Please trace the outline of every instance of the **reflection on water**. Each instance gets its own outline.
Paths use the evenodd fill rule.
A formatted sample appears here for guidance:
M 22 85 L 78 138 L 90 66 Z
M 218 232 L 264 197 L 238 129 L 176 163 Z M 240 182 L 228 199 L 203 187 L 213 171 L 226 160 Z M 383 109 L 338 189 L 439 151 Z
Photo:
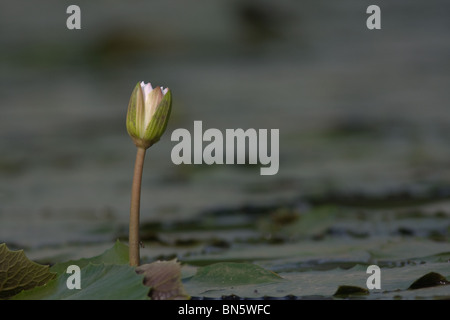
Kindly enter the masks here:
M 269 203 L 328 190 L 378 192 L 446 185 L 450 180 L 450 130 L 448 113 L 450 72 L 449 18 L 445 13 L 450 7 L 447 1 L 377 1 L 382 11 L 382 30 L 370 32 L 365 26 L 367 2 L 344 1 L 334 4 L 328 1 L 225 1 L 205 2 L 194 8 L 180 0 L 169 2 L 129 4 L 103 1 L 78 3 L 82 11 L 82 30 L 70 31 L 65 28 L 65 4 L 53 0 L 33 5 L 21 0 L 1 7 L 0 14 L 0 241 L 25 246 L 109 240 L 113 231 L 127 223 L 130 190 L 135 148 L 126 133 L 125 116 L 129 97 L 136 82 L 142 80 L 170 87 L 174 95 L 172 119 L 161 141 L 149 150 L 144 169 L 142 219 L 159 221 L 183 219 L 213 207 L 231 207 L 249 203 Z M 169 154 L 175 142 L 170 141 L 170 132 L 181 127 L 192 130 L 194 120 L 202 120 L 206 128 L 280 128 L 280 170 L 276 176 L 260 176 L 258 166 L 174 166 Z

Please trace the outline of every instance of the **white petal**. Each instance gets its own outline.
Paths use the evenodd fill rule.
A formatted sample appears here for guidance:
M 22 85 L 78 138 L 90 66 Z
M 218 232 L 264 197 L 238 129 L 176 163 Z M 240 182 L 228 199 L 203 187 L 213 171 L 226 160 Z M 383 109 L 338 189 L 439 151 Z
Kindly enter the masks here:
M 151 91 L 151 93 L 146 96 L 145 99 L 145 128 L 147 127 L 156 111 L 156 109 L 163 97 L 163 95 L 159 87 L 156 87 L 155 89 Z
M 141 85 L 141 87 L 143 91 L 144 97 L 148 96 L 148 95 L 153 89 L 151 83 L 145 84 L 142 80 Z

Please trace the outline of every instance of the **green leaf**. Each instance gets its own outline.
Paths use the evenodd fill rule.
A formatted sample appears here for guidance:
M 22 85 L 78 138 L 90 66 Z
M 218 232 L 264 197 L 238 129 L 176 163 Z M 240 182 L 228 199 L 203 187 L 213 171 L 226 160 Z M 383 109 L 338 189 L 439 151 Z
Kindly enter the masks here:
M 43 286 L 21 292 L 13 298 L 19 300 L 35 300 L 40 299 L 51 300 L 70 299 L 85 300 L 89 299 L 102 300 L 110 299 L 115 300 L 136 300 L 149 299 L 149 295 L 153 299 L 189 299 L 181 282 L 181 268 L 179 263 L 175 261 L 158 261 L 135 268 L 128 265 L 128 247 L 117 241 L 113 247 L 102 254 L 88 259 L 84 258 L 63 263 L 59 263 L 51 268 L 58 273 L 58 277 Z M 68 289 L 67 281 L 72 282 L 72 273 L 65 273 L 70 265 L 77 265 L 81 270 L 79 277 L 81 284 L 81 289 Z
M 148 299 L 147 295 L 149 290 L 143 283 L 143 276 L 136 274 L 135 268 L 127 265 L 107 265 L 103 264 L 95 265 L 90 263 L 82 268 L 80 276 L 81 282 L 81 289 L 68 289 L 67 285 L 67 281 L 71 274 L 63 274 L 46 285 L 29 290 L 16 295 L 13 299 L 18 300 L 64 300 L 68 299 L 79 300 L 139 300 Z
M 408 289 L 412 289 L 412 290 L 431 287 L 450 284 L 450 283 L 445 277 L 438 273 L 434 272 L 430 272 L 416 280 L 411 285 Z
M 15 251 L 10 251 L 5 244 L 0 244 L 0 299 L 3 299 L 11 297 L 23 290 L 34 288 L 45 284 L 56 276 L 56 274 L 49 271 L 49 266 L 41 265 L 29 260 L 24 254 L 23 250 Z
M 198 296 L 219 298 L 226 295 L 236 295 L 246 297 L 250 297 L 259 296 L 258 290 L 259 288 L 285 282 L 283 278 L 273 272 L 251 263 L 221 262 L 198 268 L 196 274 L 191 277 L 184 280 L 184 285 L 188 293 L 193 296 Z
M 280 276 L 271 271 L 265 269 L 256 265 L 248 263 L 220 262 L 203 267 L 198 270 L 196 274 L 192 277 L 191 281 L 204 283 L 206 284 L 218 286 L 228 286 L 252 284 L 267 283 L 283 280 Z
M 282 233 L 297 237 L 301 234 L 301 237 L 314 236 L 320 235 L 333 225 L 335 223 L 338 210 L 338 208 L 331 206 L 323 206 L 306 212 L 299 217 L 294 223 L 289 224 L 282 229 Z
M 343 285 L 338 287 L 337 291 L 335 292 L 333 296 L 340 298 L 345 298 L 356 295 L 357 296 L 363 295 L 367 295 L 369 294 L 369 290 L 356 286 Z
M 54 264 L 50 269 L 50 270 L 59 274 L 62 274 L 66 272 L 68 266 L 72 265 L 76 265 L 81 268 L 89 264 L 115 264 L 119 265 L 124 264 L 128 264 L 129 260 L 129 256 L 128 255 L 129 251 L 129 247 L 117 240 L 114 246 L 101 254 L 97 256 L 89 258 L 84 258 L 77 260 L 73 260 L 66 262 Z

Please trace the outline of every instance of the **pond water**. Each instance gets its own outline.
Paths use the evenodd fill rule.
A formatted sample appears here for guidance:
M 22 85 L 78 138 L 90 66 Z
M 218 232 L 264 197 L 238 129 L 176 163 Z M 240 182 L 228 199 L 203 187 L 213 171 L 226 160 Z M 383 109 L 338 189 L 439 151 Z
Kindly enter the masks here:
M 147 259 L 176 256 L 187 261 L 198 252 L 205 254 L 200 260 L 209 261 L 208 250 L 224 253 L 243 242 L 244 249 L 252 250 L 251 241 L 261 244 L 277 240 L 278 232 L 254 223 L 269 223 L 279 210 L 287 210 L 284 227 L 292 222 L 289 236 L 298 242 L 334 229 L 355 240 L 355 233 L 362 233 L 371 244 L 411 230 L 410 236 L 430 238 L 430 229 L 438 232 L 440 253 L 442 241 L 448 245 L 449 210 L 446 203 L 450 174 L 450 90 L 449 3 L 445 0 L 377 2 L 382 11 L 382 30 L 369 31 L 366 27 L 368 1 L 276 1 L 205 1 L 195 8 L 182 1 L 142 3 L 136 4 L 80 1 L 82 30 L 66 29 L 66 5 L 57 1 L 44 1 L 34 4 L 21 0 L 0 6 L 0 240 L 12 248 L 24 248 L 30 258 L 46 262 L 99 254 L 117 238 L 126 239 L 132 174 L 136 149 L 125 131 L 125 116 L 129 98 L 135 83 L 142 80 L 172 88 L 173 112 L 165 135 L 147 154 L 144 170 L 141 210 L 147 245 L 143 251 Z M 173 130 L 184 127 L 192 132 L 194 120 L 202 120 L 204 128 L 280 129 L 280 170 L 275 176 L 260 176 L 258 165 L 173 165 L 170 153 L 175 144 L 170 138 Z M 364 225 L 346 214 L 312 234 L 296 220 L 298 215 L 316 208 L 314 198 L 322 205 L 336 203 L 330 194 L 353 197 L 363 195 L 373 199 L 362 206 L 368 210 L 393 194 L 428 200 L 428 205 L 438 205 L 441 215 L 392 226 L 393 233 L 377 231 L 387 226 L 370 219 Z M 265 264 L 284 271 L 293 264 L 283 260 L 281 268 L 275 262 Z M 382 218 L 397 220 L 396 212 Z M 239 260 L 234 251 L 230 250 L 230 259 Z

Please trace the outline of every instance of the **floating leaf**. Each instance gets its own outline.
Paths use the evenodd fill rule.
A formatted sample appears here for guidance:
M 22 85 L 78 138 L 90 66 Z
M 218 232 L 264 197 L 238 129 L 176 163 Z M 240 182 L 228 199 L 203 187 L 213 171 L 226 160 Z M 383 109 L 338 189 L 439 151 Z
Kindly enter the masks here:
M 135 268 L 127 265 L 121 265 L 89 264 L 81 269 L 80 280 L 81 278 L 81 289 L 68 289 L 67 285 L 67 281 L 71 274 L 62 274 L 57 278 L 53 280 L 46 285 L 29 290 L 16 295 L 13 299 L 20 300 L 63 300 L 67 299 L 80 300 L 139 300 L 148 299 L 147 295 L 149 290 L 143 283 L 143 276 L 136 274 Z
M 14 299 L 77 299 L 83 300 L 90 299 L 102 300 L 107 299 L 148 299 L 149 295 L 153 299 L 189 299 L 181 282 L 181 268 L 179 263 L 175 261 L 160 261 L 135 268 L 128 265 L 128 247 L 117 241 L 113 247 L 102 254 L 88 259 L 85 258 L 57 264 L 51 268 L 58 273 L 58 278 L 44 286 L 23 292 L 14 297 Z M 67 281 L 71 274 L 66 274 L 67 266 L 76 265 L 81 268 L 81 289 L 68 289 Z
M 148 264 L 142 265 L 136 268 L 136 273 L 144 275 L 144 284 L 150 288 L 149 296 L 154 300 L 170 300 L 189 299 L 190 297 L 185 291 L 181 281 L 181 268 L 180 263 L 175 260 L 169 261 L 158 261 Z
M 48 282 L 56 276 L 56 274 L 49 271 L 49 266 L 41 265 L 29 260 L 24 254 L 23 250 L 15 251 L 10 251 L 5 244 L 0 244 L 0 299 L 3 299 L 11 297 L 23 290 L 29 289 L 46 284 Z
M 313 210 L 303 213 L 295 223 L 290 224 L 285 227 L 282 232 L 295 237 L 318 236 L 322 235 L 326 230 L 332 226 L 335 221 L 338 210 L 336 207 L 330 206 L 324 206 Z
M 450 283 L 445 277 L 438 273 L 434 272 L 430 272 L 416 280 L 411 285 L 408 289 L 418 289 L 437 286 L 442 285 L 446 285 Z
M 337 291 L 335 292 L 333 296 L 340 298 L 346 298 L 350 296 L 357 295 L 368 295 L 369 291 L 367 289 L 355 286 L 343 285 L 338 287 Z
M 266 283 L 283 280 L 280 276 L 271 271 L 265 269 L 254 264 L 246 263 L 220 262 L 200 268 L 190 281 L 206 283 L 213 285 L 228 286 L 237 285 Z
M 62 263 L 58 263 L 51 267 L 50 271 L 62 274 L 66 272 L 68 266 L 72 265 L 76 265 L 81 268 L 89 264 L 118 264 L 116 265 L 124 264 L 128 264 L 129 260 L 128 253 L 129 247 L 117 240 L 113 247 L 107 250 L 101 254 L 97 256 L 89 258 L 84 258 L 77 260 L 73 260 L 66 262 Z

